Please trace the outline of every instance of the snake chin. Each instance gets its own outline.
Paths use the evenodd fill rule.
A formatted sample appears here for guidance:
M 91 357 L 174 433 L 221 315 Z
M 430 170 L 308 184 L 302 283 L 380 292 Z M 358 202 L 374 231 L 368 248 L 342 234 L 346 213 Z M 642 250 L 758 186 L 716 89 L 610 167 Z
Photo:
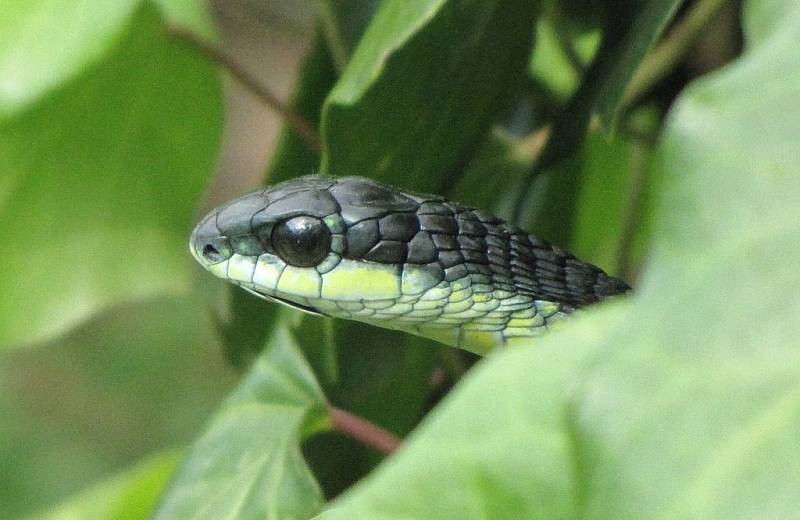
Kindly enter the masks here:
M 268 302 L 281 304 L 302 312 L 316 316 L 327 317 L 331 317 L 314 308 L 265 294 L 259 292 L 244 286 L 239 286 L 244 290 Z

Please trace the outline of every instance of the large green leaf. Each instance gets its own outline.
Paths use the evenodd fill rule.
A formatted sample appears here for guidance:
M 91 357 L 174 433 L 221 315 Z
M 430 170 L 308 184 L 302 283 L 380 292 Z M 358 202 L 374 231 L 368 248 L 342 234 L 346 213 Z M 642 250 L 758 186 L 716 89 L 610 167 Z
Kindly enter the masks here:
M 170 39 L 152 8 L 143 8 L 131 22 L 128 32 L 113 53 L 96 67 L 20 116 L 0 126 L 0 191 L 0 242 L 4 247 L 4 268 L 0 276 L 0 346 L 43 339 L 63 331 L 110 303 L 168 292 L 185 291 L 189 285 L 191 259 L 185 250 L 194 206 L 215 160 L 222 106 L 215 70 L 194 51 Z
M 325 406 L 325 399 L 311 369 L 303 357 L 296 338 L 298 331 L 291 328 L 285 319 L 275 329 L 267 345 L 240 386 L 223 406 L 205 432 L 195 443 L 170 486 L 154 518 L 306 518 L 320 510 L 324 498 L 303 457 L 299 446 L 304 438 L 326 427 L 328 419 Z
M 465 163 L 472 149 L 484 134 L 502 106 L 515 82 L 523 74 L 533 28 L 536 7 L 525 0 L 496 0 L 488 3 L 439 0 L 388 0 L 372 21 L 342 76 L 325 103 L 322 121 L 324 140 L 322 172 L 333 175 L 360 175 L 403 184 L 407 188 L 431 191 L 440 190 L 448 173 Z
M 796 515 L 796 491 L 800 486 L 800 386 L 800 353 L 795 347 L 799 330 L 800 300 L 796 288 L 800 249 L 800 185 L 798 178 L 800 119 L 800 62 L 794 59 L 800 27 L 800 7 L 791 1 L 760 3 L 779 24 L 729 69 L 690 87 L 672 112 L 658 158 L 668 187 L 659 207 L 654 255 L 635 298 L 591 313 L 531 347 L 492 356 L 433 415 L 401 453 L 328 511 L 323 518 L 517 518 L 521 517 L 648 518 L 787 518 Z

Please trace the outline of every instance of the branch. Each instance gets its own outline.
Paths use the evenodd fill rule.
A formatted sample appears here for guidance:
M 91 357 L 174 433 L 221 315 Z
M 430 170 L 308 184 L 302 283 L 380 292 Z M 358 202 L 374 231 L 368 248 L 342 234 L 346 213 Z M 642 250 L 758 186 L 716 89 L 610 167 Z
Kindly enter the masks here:
M 400 440 L 391 433 L 384 429 L 366 420 L 351 413 L 328 404 L 328 411 L 333 423 L 333 430 L 350 437 L 384 454 L 391 454 L 400 446 Z
M 636 71 L 625 92 L 622 105 L 627 107 L 637 100 L 671 72 L 682 60 L 686 54 L 694 45 L 698 41 L 707 25 L 720 11 L 725 4 L 727 0 L 698 0 L 690 10 L 674 27 L 661 43 L 645 58 Z
M 261 84 L 230 56 L 217 47 L 203 40 L 193 33 L 178 27 L 170 27 L 169 34 L 188 43 L 204 55 L 224 68 L 237 80 L 252 92 L 266 105 L 281 115 L 291 127 L 305 142 L 310 149 L 316 152 L 321 152 L 321 139 L 316 129 L 304 118 L 290 107 L 282 102 L 275 94 Z

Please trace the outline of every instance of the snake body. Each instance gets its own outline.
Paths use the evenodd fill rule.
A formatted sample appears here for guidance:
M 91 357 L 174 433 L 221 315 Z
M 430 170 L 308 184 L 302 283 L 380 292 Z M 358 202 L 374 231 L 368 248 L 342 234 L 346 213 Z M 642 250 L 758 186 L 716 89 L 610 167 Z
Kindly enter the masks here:
M 545 332 L 575 310 L 629 290 L 629 286 L 592 265 L 485 212 L 450 202 L 439 196 L 405 192 L 365 178 L 349 177 L 336 179 L 308 175 L 247 194 L 209 213 L 191 235 L 190 251 L 207 270 L 262 297 L 312 313 L 365 322 L 382 327 L 405 331 L 482 354 L 497 346 L 525 342 Z

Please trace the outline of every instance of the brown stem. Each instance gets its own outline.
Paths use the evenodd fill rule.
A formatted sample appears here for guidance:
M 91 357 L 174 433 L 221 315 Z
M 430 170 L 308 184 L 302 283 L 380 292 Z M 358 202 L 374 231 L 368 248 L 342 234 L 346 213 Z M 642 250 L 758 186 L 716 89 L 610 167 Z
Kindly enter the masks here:
M 400 446 L 400 440 L 391 433 L 384 429 L 366 420 L 351 413 L 328 404 L 328 411 L 333 423 L 333 430 L 348 436 L 380 452 L 387 454 L 393 453 Z
M 310 149 L 317 152 L 321 152 L 321 139 L 316 129 L 304 118 L 293 110 L 268 89 L 262 85 L 238 63 L 230 56 L 217 47 L 203 40 L 193 33 L 178 27 L 170 27 L 169 34 L 190 44 L 200 52 L 224 68 L 237 80 L 252 92 L 268 106 L 281 115 L 292 128 L 305 142 Z

